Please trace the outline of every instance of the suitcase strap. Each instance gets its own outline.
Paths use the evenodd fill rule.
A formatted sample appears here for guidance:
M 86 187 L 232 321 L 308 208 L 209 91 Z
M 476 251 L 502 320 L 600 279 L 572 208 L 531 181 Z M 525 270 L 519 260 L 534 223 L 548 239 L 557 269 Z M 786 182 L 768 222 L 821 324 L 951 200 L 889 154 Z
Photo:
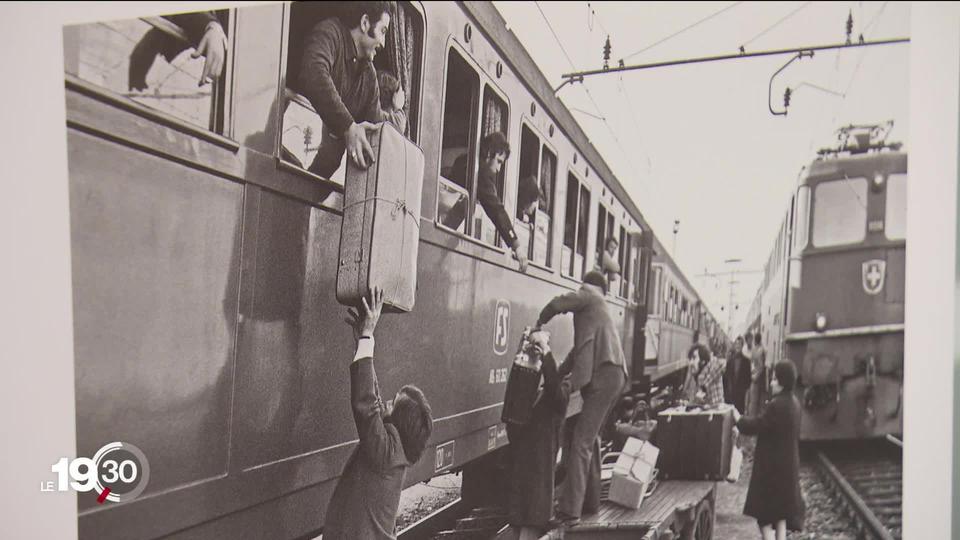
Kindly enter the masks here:
M 352 207 L 372 201 L 379 201 L 394 205 L 393 209 L 391 210 L 391 214 L 394 218 L 398 212 L 402 212 L 407 215 L 413 218 L 413 222 L 419 231 L 420 225 L 419 221 L 413 211 L 409 209 L 405 200 L 399 199 L 392 200 L 380 197 L 369 197 L 364 199 L 357 201 L 343 207 L 343 212 Z

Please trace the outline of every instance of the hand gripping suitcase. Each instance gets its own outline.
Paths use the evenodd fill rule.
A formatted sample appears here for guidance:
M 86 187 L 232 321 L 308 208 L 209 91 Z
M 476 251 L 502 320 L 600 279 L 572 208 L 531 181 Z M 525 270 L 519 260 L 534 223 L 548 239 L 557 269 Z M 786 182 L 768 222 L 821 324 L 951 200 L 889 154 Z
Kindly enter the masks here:
M 412 311 L 415 302 L 421 197 L 424 169 L 424 157 L 421 149 L 406 139 L 388 122 L 366 132 L 377 161 L 364 170 L 357 167 L 348 157 L 346 174 L 336 290 L 336 299 L 343 305 L 357 305 L 373 286 L 382 287 L 384 294 L 384 304 L 398 311 Z
M 725 404 L 714 408 L 696 408 L 688 410 L 684 407 L 676 407 L 663 411 L 658 415 L 656 439 L 657 446 L 661 449 L 660 464 L 661 478 L 667 478 L 687 480 L 723 480 L 729 475 L 733 445 L 733 425 L 732 406 Z

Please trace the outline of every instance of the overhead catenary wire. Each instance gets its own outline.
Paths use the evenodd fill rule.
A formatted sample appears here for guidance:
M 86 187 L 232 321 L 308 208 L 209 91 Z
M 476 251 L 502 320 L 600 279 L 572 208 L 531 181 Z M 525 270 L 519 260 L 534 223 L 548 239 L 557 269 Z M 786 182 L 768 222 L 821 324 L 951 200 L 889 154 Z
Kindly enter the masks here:
M 748 44 L 749 45 L 761 37 L 765 35 L 796 14 L 813 3 L 812 0 L 801 5 L 765 29 L 748 40 L 742 43 L 741 47 L 745 48 Z
M 719 10 L 661 39 L 639 50 L 629 54 L 621 58 L 621 61 L 625 61 L 651 49 L 704 23 L 739 5 L 743 3 L 742 1 L 738 1 Z
M 603 113 L 597 102 L 594 98 L 588 87 L 584 86 L 584 89 L 588 98 L 597 112 L 598 117 L 604 124 L 607 130 L 633 170 L 638 170 L 636 165 Z M 540 5 L 539 1 L 535 1 L 534 3 L 547 26 L 572 69 L 576 70 L 578 69 L 563 44 L 549 19 Z

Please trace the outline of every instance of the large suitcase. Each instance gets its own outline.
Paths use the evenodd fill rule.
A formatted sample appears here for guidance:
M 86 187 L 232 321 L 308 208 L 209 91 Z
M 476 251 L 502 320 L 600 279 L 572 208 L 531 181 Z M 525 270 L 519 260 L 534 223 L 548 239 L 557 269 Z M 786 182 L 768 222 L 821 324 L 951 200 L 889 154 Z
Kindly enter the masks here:
M 724 404 L 714 408 L 696 408 L 688 410 L 684 407 L 676 407 L 659 412 L 655 437 L 655 443 L 660 449 L 660 477 L 666 479 L 701 480 L 724 480 L 730 472 L 731 456 L 734 444 L 732 405 Z
M 347 158 L 343 212 L 336 290 L 336 298 L 341 304 L 356 305 L 376 285 L 384 290 L 384 304 L 396 310 L 411 311 L 415 304 L 417 257 L 418 252 L 421 197 L 424 169 L 424 157 L 421 149 L 406 139 L 390 123 L 384 123 L 366 133 L 377 160 L 366 169 L 360 169 Z

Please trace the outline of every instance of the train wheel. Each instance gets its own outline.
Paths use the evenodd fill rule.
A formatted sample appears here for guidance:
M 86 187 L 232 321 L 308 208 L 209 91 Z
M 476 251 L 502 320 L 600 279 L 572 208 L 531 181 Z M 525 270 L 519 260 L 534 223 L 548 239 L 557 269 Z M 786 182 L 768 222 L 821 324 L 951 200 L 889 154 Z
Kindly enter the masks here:
M 694 540 L 712 540 L 715 519 L 713 506 L 713 502 L 709 499 L 705 499 L 699 503 L 695 516 L 693 526 L 693 530 L 690 538 Z

